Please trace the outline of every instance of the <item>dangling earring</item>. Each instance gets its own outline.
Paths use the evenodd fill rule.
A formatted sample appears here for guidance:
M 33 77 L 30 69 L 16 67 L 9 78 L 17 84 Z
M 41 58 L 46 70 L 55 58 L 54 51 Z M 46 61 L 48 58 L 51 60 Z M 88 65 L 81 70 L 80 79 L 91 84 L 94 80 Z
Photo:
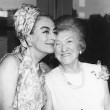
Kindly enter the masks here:
M 31 48 L 32 46 L 32 42 L 30 41 L 29 40 L 28 44 Z
M 31 38 L 27 37 L 27 42 L 29 46 L 29 47 L 33 47 L 32 46 Z

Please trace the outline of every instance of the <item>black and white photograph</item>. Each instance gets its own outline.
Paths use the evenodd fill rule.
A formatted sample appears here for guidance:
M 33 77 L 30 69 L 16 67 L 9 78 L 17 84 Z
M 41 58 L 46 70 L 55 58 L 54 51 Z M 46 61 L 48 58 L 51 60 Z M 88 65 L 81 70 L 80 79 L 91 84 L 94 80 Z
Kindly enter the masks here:
M 0 110 L 110 110 L 110 0 L 0 0 Z

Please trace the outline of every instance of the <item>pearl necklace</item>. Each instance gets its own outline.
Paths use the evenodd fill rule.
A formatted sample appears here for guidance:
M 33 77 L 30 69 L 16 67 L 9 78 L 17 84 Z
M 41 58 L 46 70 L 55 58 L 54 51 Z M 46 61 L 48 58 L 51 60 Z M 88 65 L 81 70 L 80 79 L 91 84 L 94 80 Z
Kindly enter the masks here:
M 81 78 L 82 80 L 80 85 L 76 85 L 74 84 L 70 81 L 69 80 L 66 76 L 65 74 L 69 74 L 69 73 L 65 73 L 63 67 L 61 66 L 59 66 L 61 74 L 63 79 L 66 83 L 66 84 L 75 89 L 77 89 L 81 88 L 84 84 L 84 72 L 82 67 L 81 65 L 81 69 L 80 73 L 77 74 L 81 75 Z M 71 74 L 72 73 L 70 73 L 70 74 Z

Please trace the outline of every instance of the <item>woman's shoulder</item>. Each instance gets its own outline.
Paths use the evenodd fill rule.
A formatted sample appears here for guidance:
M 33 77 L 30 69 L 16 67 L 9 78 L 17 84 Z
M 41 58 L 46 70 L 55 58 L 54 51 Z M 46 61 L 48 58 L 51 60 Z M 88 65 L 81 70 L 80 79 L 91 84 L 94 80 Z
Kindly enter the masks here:
M 1 58 L 0 63 L 0 64 L 7 63 L 8 64 L 9 63 L 10 64 L 17 63 L 17 59 L 18 61 L 17 56 L 17 55 L 10 53 L 9 53 L 5 55 Z
M 59 67 L 60 66 L 56 67 L 50 71 L 50 72 L 46 74 L 46 77 L 51 78 L 57 77 L 58 76 L 60 71 L 59 72 Z
M 90 70 L 90 68 L 93 69 L 94 67 L 94 69 L 98 67 L 97 64 L 88 63 L 86 62 L 82 62 L 82 64 L 84 67 L 88 67 Z
M 85 70 L 86 71 L 90 73 L 92 74 L 90 75 L 93 75 L 98 79 L 108 80 L 109 78 L 109 74 L 110 76 L 107 66 L 103 65 L 102 66 L 100 61 L 98 61 L 97 64 L 86 63 L 82 63 L 83 66 Z
M 18 69 L 18 65 L 19 65 L 18 59 L 16 55 L 10 53 L 8 54 L 7 54 L 1 59 L 0 64 L 0 72 L 2 73 L 3 71 L 3 74 L 5 70 L 8 74 L 9 69 L 11 73 L 12 71 L 13 69 L 13 71 Z
M 102 67 L 101 63 L 99 64 L 100 63 L 95 64 L 83 62 L 82 64 L 85 70 L 91 71 L 100 72 L 101 71 L 101 67 Z
M 53 69 L 48 73 L 47 73 L 45 77 L 45 81 L 49 88 L 50 87 L 51 87 L 58 82 L 59 82 L 60 76 L 60 72 L 59 74 L 60 70 L 59 72 L 59 67 L 57 67 Z

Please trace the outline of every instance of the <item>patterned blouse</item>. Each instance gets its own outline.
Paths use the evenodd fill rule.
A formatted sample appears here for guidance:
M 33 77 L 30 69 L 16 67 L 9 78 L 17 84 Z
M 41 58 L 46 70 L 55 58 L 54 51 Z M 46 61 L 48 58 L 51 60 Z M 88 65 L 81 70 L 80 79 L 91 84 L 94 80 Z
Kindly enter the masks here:
M 44 88 L 44 74 L 45 72 L 43 68 L 43 65 L 41 64 L 38 65 L 36 69 L 36 67 L 32 60 L 31 56 L 30 58 L 29 50 L 27 50 L 20 61 L 19 66 L 19 75 L 15 97 L 14 101 L 13 108 L 17 110 L 42 110 L 40 109 L 44 106 L 46 99 L 46 92 Z

